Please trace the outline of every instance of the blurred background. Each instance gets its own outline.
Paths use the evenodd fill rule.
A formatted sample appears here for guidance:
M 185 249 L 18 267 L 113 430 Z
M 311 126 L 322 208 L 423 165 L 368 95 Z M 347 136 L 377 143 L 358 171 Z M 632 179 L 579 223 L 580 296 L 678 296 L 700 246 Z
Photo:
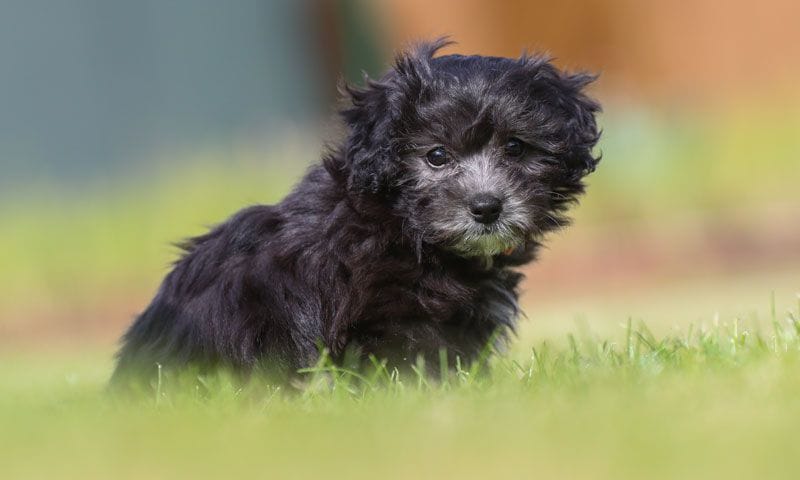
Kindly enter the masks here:
M 561 67 L 601 72 L 591 92 L 604 103 L 602 160 L 570 228 L 552 237 L 540 262 L 528 268 L 523 303 L 528 317 L 521 332 L 522 339 L 546 338 L 579 328 L 612 335 L 629 319 L 646 321 L 655 331 L 723 318 L 769 321 L 771 310 L 797 306 L 800 278 L 800 5 L 793 0 L 676 2 L 621 0 L 548 1 L 296 0 L 141 0 L 136 2 L 5 0 L 0 5 L 0 349 L 92 349 L 110 352 L 132 317 L 146 305 L 178 251 L 171 243 L 201 232 L 249 203 L 278 201 L 319 154 L 337 105 L 336 84 L 340 77 L 359 83 L 363 72 L 379 76 L 396 50 L 413 41 L 448 34 L 459 43 L 444 52 L 516 56 L 525 50 L 551 52 Z

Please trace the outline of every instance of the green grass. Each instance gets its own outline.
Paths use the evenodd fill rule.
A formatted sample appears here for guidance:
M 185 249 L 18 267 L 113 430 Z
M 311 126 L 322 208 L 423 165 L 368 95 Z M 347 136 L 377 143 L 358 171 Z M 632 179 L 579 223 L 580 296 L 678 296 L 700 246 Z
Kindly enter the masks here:
M 795 478 L 800 464 L 797 435 L 800 420 L 800 305 L 785 314 L 773 311 L 769 329 L 748 329 L 739 320 L 695 328 L 657 339 L 644 325 L 625 324 L 617 339 L 598 338 L 586 332 L 560 340 L 538 341 L 531 349 L 518 345 L 510 352 L 494 357 L 488 366 L 456 369 L 439 382 L 412 372 L 399 375 L 383 368 L 353 372 L 322 362 L 308 373 L 304 385 L 290 392 L 256 381 L 242 388 L 222 374 L 202 377 L 203 391 L 163 381 L 155 393 L 133 400 L 114 400 L 104 390 L 111 363 L 107 356 L 5 354 L 0 362 L 0 465 L 5 478 L 524 478 Z
M 785 306 L 787 291 L 796 291 L 796 269 L 786 264 L 787 274 L 763 277 L 730 291 L 703 282 L 687 284 L 699 312 L 725 305 L 722 323 L 665 333 L 670 325 L 686 325 L 698 317 L 688 313 L 688 295 L 658 286 L 658 302 L 640 292 L 625 291 L 593 300 L 570 295 L 570 303 L 532 311 L 536 330 L 528 328 L 510 350 L 477 372 L 467 365 L 438 382 L 412 373 L 398 377 L 390 371 L 351 372 L 323 364 L 308 374 L 304 388 L 290 393 L 256 382 L 241 390 L 224 376 L 205 377 L 205 394 L 165 379 L 156 394 L 130 402 L 113 401 L 104 390 L 111 368 L 111 351 L 95 351 L 88 340 L 76 348 L 48 351 L 45 344 L 0 346 L 0 478 L 572 478 L 796 478 L 800 467 L 797 434 L 800 424 L 800 340 L 797 329 L 800 305 L 739 322 L 728 310 L 743 312 L 742 298 L 758 297 L 771 287 L 780 289 L 779 304 Z M 305 164 L 285 165 L 284 158 L 315 160 L 317 153 L 300 149 L 275 154 L 268 158 L 219 152 L 177 163 L 191 168 L 153 172 L 76 191 L 51 185 L 27 186 L 28 192 L 4 193 L 0 211 L 0 326 L 13 323 L 37 341 L 43 325 L 68 324 L 80 334 L 87 323 L 103 325 L 103 318 L 81 323 L 75 315 L 102 312 L 109 304 L 123 310 L 139 308 L 175 256 L 169 242 L 198 233 L 247 203 L 275 201 L 285 194 Z M 698 211 L 710 222 L 732 210 L 760 212 L 776 201 L 796 205 L 798 108 L 753 109 L 675 116 L 617 112 L 609 106 L 602 146 L 605 160 L 590 181 L 589 195 L 577 213 L 579 225 L 649 217 L 660 219 Z M 582 323 L 603 331 L 598 335 L 577 327 L 577 333 L 543 342 L 542 331 L 563 332 L 562 318 L 574 310 L 589 314 Z M 655 335 L 639 322 L 627 323 L 623 314 L 647 319 Z

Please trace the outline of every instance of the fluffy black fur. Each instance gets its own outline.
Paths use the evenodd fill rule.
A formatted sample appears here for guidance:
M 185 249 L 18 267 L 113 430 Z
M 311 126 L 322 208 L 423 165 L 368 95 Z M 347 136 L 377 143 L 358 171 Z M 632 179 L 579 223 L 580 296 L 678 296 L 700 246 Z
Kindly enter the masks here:
M 565 224 L 564 211 L 584 189 L 581 180 L 599 161 L 591 152 L 600 136 L 594 118 L 600 106 L 581 92 L 593 76 L 560 72 L 543 56 L 524 56 L 519 59 L 453 55 L 434 57 L 445 42 L 438 40 L 398 56 L 392 69 L 377 81 L 368 80 L 363 88 L 345 87 L 350 104 L 340 112 L 349 131 L 345 142 L 310 170 L 291 194 L 278 204 L 247 207 L 205 235 L 186 241 L 184 254 L 164 280 L 155 298 L 124 335 L 114 381 L 146 377 L 161 366 L 226 366 L 245 373 L 262 368 L 287 374 L 316 363 L 323 346 L 337 359 L 348 349 L 401 364 L 420 355 L 434 359 L 443 347 L 451 360 L 472 361 L 492 338 L 503 338 L 513 330 L 518 313 L 517 290 L 522 275 L 512 268 L 533 260 L 543 234 Z M 494 226 L 471 221 L 467 205 L 479 190 L 486 190 L 505 201 L 506 209 Z M 444 169 L 428 165 L 426 155 L 439 146 L 449 160 Z M 521 140 L 525 153 L 518 157 L 507 145 L 509 138 Z

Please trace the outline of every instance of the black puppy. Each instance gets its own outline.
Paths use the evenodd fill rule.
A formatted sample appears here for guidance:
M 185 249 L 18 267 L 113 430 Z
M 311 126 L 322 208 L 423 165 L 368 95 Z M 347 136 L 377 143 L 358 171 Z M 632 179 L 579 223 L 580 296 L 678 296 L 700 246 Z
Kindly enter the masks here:
M 517 287 L 522 275 L 512 269 L 533 259 L 543 235 L 566 224 L 565 211 L 583 190 L 582 179 L 599 161 L 591 152 L 600 135 L 594 117 L 600 106 L 581 92 L 594 76 L 560 72 L 545 57 L 525 56 L 519 59 L 459 55 L 433 56 L 447 42 L 437 41 L 398 56 L 394 67 L 378 81 L 368 81 L 363 88 L 345 87 L 351 103 L 340 112 L 349 131 L 345 142 L 312 168 L 290 195 L 277 205 L 248 207 L 210 232 L 184 243 L 185 254 L 165 278 L 156 296 L 123 337 L 114 380 L 151 375 L 157 364 L 175 368 L 189 365 L 224 366 L 244 373 L 260 368 L 284 373 L 315 364 L 324 346 L 336 360 L 348 349 L 401 364 L 421 355 L 435 360 L 444 348 L 450 360 L 472 361 L 492 338 L 502 338 L 514 328 L 518 312 Z

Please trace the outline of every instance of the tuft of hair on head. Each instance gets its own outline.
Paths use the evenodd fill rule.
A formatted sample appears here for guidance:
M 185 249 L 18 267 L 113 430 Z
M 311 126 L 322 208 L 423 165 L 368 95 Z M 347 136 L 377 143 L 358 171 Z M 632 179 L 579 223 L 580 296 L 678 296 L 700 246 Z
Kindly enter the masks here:
M 414 43 L 397 54 L 394 61 L 394 69 L 399 75 L 422 78 L 428 79 L 432 77 L 430 62 L 440 50 L 448 46 L 456 44 L 449 36 L 443 36 L 431 41 L 422 41 Z
M 420 42 L 396 55 L 392 69 L 377 81 L 364 74 L 364 86 L 356 86 L 342 82 L 340 88 L 341 93 L 350 101 L 339 113 L 350 131 L 344 150 L 345 159 L 344 168 L 348 170 L 348 189 L 353 193 L 388 194 L 393 186 L 392 179 L 398 168 L 394 160 L 398 155 L 400 146 L 396 144 L 397 136 L 393 130 L 394 122 L 402 116 L 403 110 L 410 100 L 419 97 L 424 85 L 432 77 L 431 61 L 439 50 L 454 43 L 445 36 L 430 42 Z

